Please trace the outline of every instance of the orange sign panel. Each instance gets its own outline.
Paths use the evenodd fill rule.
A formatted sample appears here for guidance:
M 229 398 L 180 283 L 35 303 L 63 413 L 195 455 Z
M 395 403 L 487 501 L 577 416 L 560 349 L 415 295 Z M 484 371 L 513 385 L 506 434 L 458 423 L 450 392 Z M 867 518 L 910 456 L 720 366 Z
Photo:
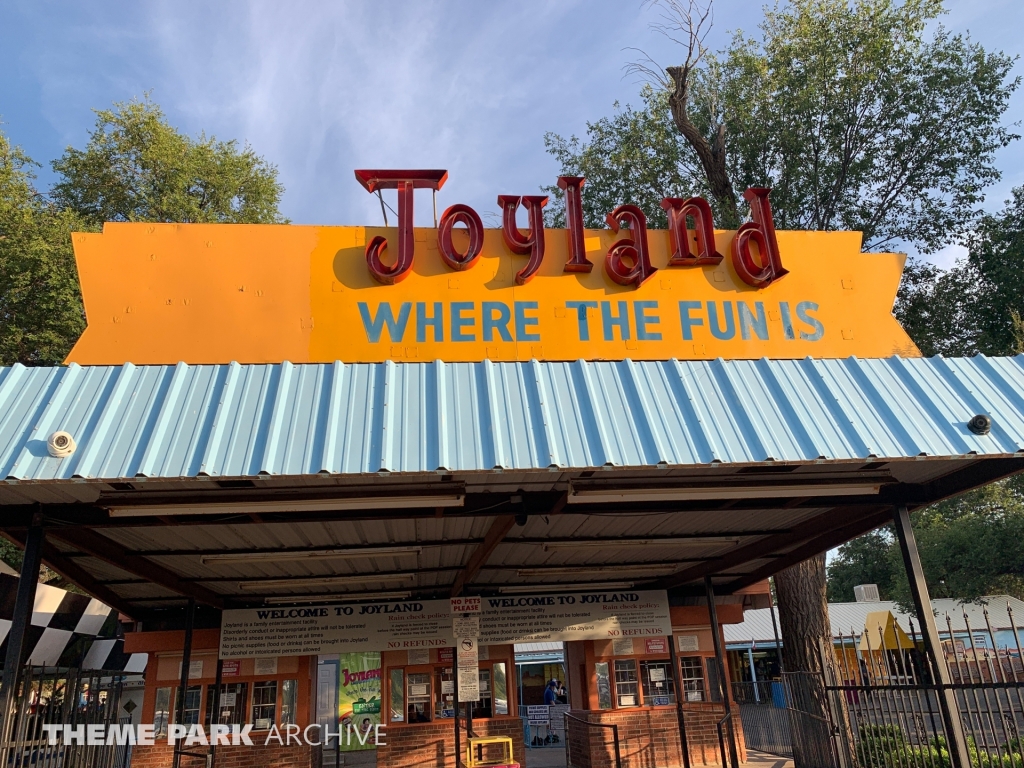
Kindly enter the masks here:
M 643 281 L 625 286 L 612 279 L 603 262 L 626 232 L 584 230 L 583 247 L 594 268 L 589 272 L 565 272 L 564 267 L 572 258 L 566 230 L 544 229 L 544 258 L 528 283 L 515 280 L 529 258 L 509 249 L 500 229 L 484 229 L 481 249 L 472 264 L 455 270 L 441 255 L 436 229 L 413 229 L 415 259 L 403 280 L 385 285 L 367 269 L 367 246 L 383 237 L 393 244 L 399 236 L 395 228 L 275 225 L 137 224 L 113 223 L 98 234 L 73 235 L 89 326 L 67 359 L 82 365 L 203 363 L 431 361 L 623 359 L 798 358 L 917 356 L 921 354 L 890 312 L 906 257 L 898 254 L 863 254 L 859 233 L 778 231 L 776 240 L 786 275 L 756 288 L 740 277 L 733 258 L 714 264 L 670 266 L 673 247 L 668 231 L 647 231 L 649 270 Z M 448 229 L 447 252 L 469 253 L 469 236 L 462 228 Z M 722 254 L 731 253 L 735 231 L 714 231 L 715 248 Z M 378 264 L 386 263 L 389 251 L 377 249 Z

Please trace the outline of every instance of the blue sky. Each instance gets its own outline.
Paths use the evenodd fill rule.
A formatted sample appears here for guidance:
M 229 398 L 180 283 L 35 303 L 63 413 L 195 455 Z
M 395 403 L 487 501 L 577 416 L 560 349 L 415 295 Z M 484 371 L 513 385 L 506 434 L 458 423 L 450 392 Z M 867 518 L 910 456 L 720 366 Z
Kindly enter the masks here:
M 352 172 L 357 167 L 447 167 L 450 179 L 438 198 L 439 207 L 463 201 L 483 212 L 496 210 L 497 194 L 528 194 L 553 181 L 559 168 L 542 146 L 545 131 L 583 134 L 586 122 L 611 113 L 613 101 L 638 103 L 639 85 L 621 69 L 636 55 L 625 48 L 642 47 L 663 65 L 679 57 L 673 45 L 647 28 L 657 13 L 633 0 L 416 1 L 290 2 L 121 2 L 87 3 L 5 0 L 0 8 L 0 117 L 3 131 L 45 167 L 39 173 L 42 187 L 51 180 L 47 163 L 70 145 L 82 147 L 95 120 L 91 110 L 150 91 L 178 129 L 246 141 L 277 166 L 286 188 L 282 211 L 296 223 L 375 224 L 381 215 L 375 200 L 356 184 Z M 951 0 L 944 25 L 1013 55 L 1024 52 L 1024 5 L 1012 0 Z M 720 48 L 737 27 L 753 33 L 762 16 L 759 3 L 748 0 L 717 0 L 711 48 Z M 998 155 L 1004 179 L 989 191 L 987 207 L 997 210 L 1013 186 L 1024 184 L 1024 145 L 1019 141 Z M 1024 121 L 1024 92 L 1017 92 L 1006 122 Z M 952 247 L 933 258 L 944 264 L 959 252 Z M 429 205 L 424 195 L 419 211 L 426 216 Z

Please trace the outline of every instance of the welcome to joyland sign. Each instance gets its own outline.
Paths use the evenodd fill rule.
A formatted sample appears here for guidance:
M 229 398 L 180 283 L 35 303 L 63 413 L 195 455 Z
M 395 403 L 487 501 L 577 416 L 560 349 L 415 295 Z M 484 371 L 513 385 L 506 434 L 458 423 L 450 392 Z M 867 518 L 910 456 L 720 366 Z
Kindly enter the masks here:
M 270 608 L 227 610 L 222 613 L 220 652 L 221 659 L 393 650 L 411 650 L 455 646 L 452 609 L 449 600 L 407 601 L 327 605 L 296 608 Z M 605 592 L 575 592 L 482 598 L 477 641 L 483 646 L 525 642 L 664 637 L 671 635 L 668 600 L 665 591 L 613 591 Z
M 918 356 L 919 352 L 891 313 L 905 258 L 902 254 L 862 254 L 860 233 L 775 231 L 768 189 L 747 190 L 752 218 L 735 231 L 717 230 L 706 200 L 665 198 L 661 203 L 670 224 L 666 231 L 647 228 L 648 211 L 622 204 L 607 212 L 607 229 L 584 228 L 581 199 L 588 193 L 582 177 L 559 178 L 566 195 L 566 229 L 544 226 L 545 196 L 497 194 L 503 226 L 486 230 L 477 211 L 461 203 L 447 206 L 434 228 L 413 227 L 415 200 L 443 187 L 446 171 L 359 170 L 355 178 L 370 192 L 397 191 L 397 227 L 107 223 L 102 233 L 74 233 L 73 240 L 89 325 L 67 360 L 87 365 L 204 363 L 317 362 L 578 360 L 845 357 Z

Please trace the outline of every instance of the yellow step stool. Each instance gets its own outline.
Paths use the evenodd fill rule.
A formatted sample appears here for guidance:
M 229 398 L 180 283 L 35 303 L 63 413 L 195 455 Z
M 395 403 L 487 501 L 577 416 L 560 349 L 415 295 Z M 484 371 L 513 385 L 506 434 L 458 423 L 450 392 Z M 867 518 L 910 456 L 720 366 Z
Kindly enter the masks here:
M 486 737 L 471 737 L 467 739 L 465 768 L 520 768 L 520 764 L 514 761 L 512 739 L 504 736 L 488 736 Z M 500 747 L 500 759 L 493 760 L 495 749 L 495 745 Z M 488 760 L 481 759 L 486 753 Z M 481 755 L 480 760 L 475 755 Z

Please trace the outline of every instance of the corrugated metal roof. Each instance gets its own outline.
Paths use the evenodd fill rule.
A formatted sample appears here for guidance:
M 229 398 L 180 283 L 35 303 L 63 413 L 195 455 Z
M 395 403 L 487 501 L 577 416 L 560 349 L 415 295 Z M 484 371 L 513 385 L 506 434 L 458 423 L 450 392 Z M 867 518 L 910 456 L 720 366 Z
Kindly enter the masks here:
M 163 366 L 0 368 L 0 477 L 15 481 L 93 479 L 280 476 L 520 469 L 674 466 L 710 464 L 1014 454 L 1024 450 L 1024 355 L 1012 358 L 730 361 L 455 363 Z M 49 457 L 45 440 L 57 429 L 72 433 L 79 447 L 67 460 Z M 980 437 L 966 429 L 967 420 L 980 412 L 993 417 L 992 433 Z
M 967 632 L 967 624 L 963 618 L 966 612 L 972 631 L 985 631 L 985 619 L 984 612 L 987 608 L 993 629 L 1007 629 L 1011 627 L 1007 606 L 1011 607 L 1017 627 L 1024 627 L 1024 601 L 1005 595 L 983 597 L 984 604 L 971 603 L 963 604 L 954 599 L 940 598 L 931 600 L 939 632 L 947 631 L 947 614 L 954 632 Z M 911 632 L 910 619 L 914 624 L 914 630 L 920 633 L 920 624 L 917 618 L 901 611 L 894 601 L 873 601 L 869 602 L 828 603 L 830 625 L 834 636 L 860 635 L 863 631 L 868 613 L 882 611 L 891 611 L 899 624 L 905 631 Z M 726 643 L 748 645 L 754 640 L 760 645 L 775 643 L 770 610 L 775 610 L 778 622 L 778 609 L 766 609 L 745 610 L 743 623 L 724 625 L 723 630 Z

